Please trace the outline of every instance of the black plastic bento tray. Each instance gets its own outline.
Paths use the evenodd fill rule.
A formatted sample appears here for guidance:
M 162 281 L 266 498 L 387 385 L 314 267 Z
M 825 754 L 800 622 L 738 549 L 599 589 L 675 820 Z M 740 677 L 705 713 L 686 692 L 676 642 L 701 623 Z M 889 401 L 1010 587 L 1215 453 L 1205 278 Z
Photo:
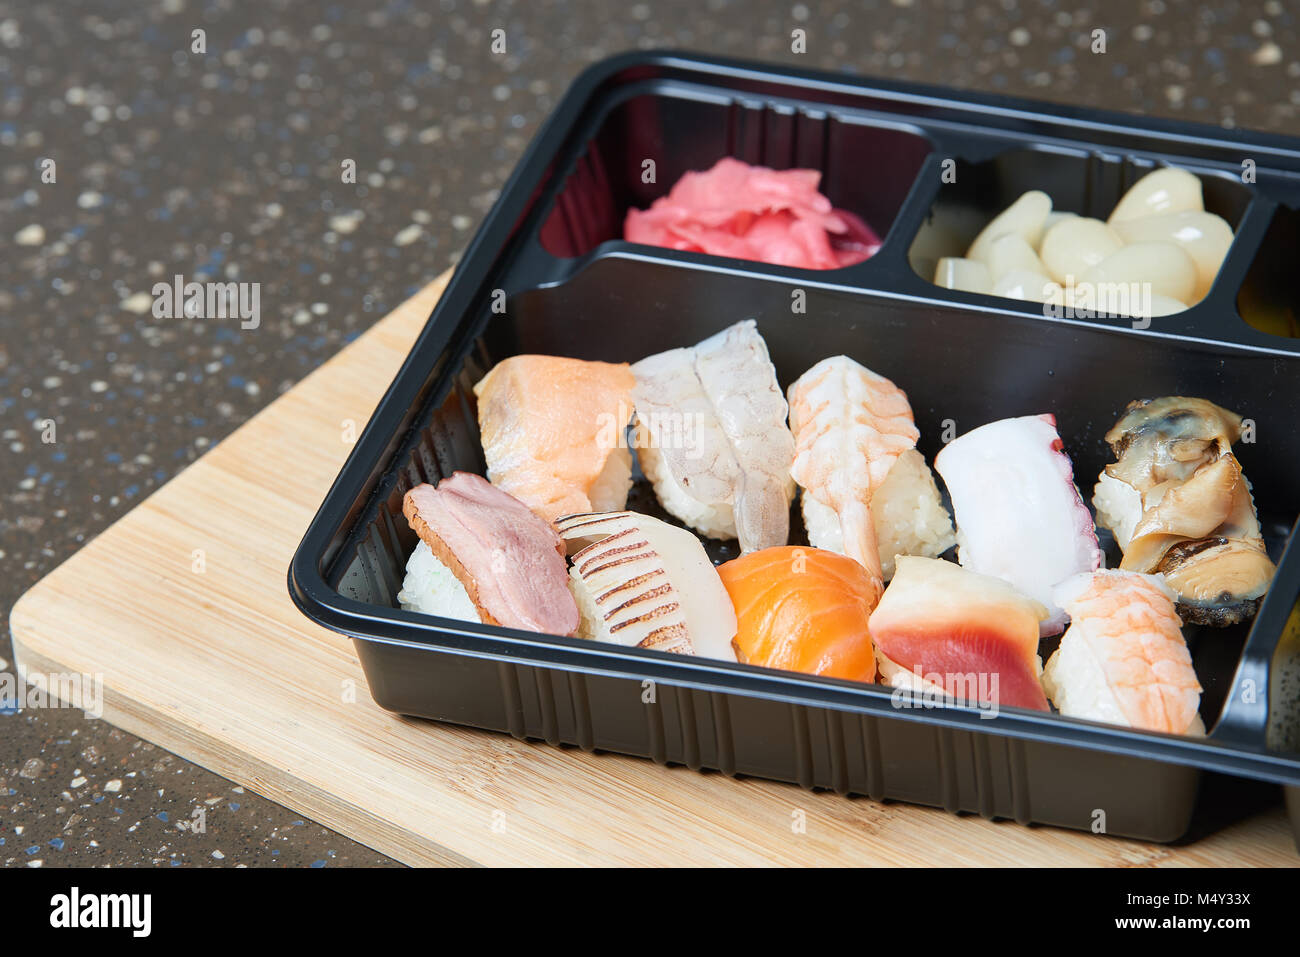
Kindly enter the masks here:
M 1300 251 L 1300 140 L 876 80 L 858 79 L 674 53 L 636 53 L 603 61 L 579 77 L 515 170 L 311 524 L 290 566 L 290 592 L 309 618 L 353 637 L 374 699 L 385 709 L 538 740 L 982 815 L 1168 841 L 1188 830 L 1203 769 L 1300 788 L 1300 697 L 1270 701 L 1270 684 L 1300 591 L 1300 394 L 1300 340 L 1269 335 L 1245 323 L 1236 306 L 1242 290 L 1299 301 L 1290 274 Z M 524 351 L 623 362 L 698 340 L 749 316 L 758 320 L 783 386 L 824 356 L 845 353 L 896 381 L 910 396 L 928 459 L 947 419 L 959 433 L 999 417 L 1054 412 L 1085 498 L 1109 454 L 1102 437 L 1131 399 L 1170 394 L 1201 395 L 1253 419 L 1257 441 L 1236 449 L 1253 488 L 1278 576 L 1252 625 L 1188 631 L 1203 696 L 1204 738 L 1154 734 L 1009 707 L 991 719 L 968 707 L 899 708 L 899 695 L 878 686 L 423 616 L 395 608 L 406 558 L 417 541 L 400 514 L 404 491 L 459 469 L 484 472 L 471 384 L 499 359 Z M 1199 305 L 1141 328 L 1124 318 L 1047 319 L 1038 304 L 946 290 L 927 281 L 935 256 L 961 254 L 981 224 L 1027 189 L 1045 188 L 1058 207 L 1104 218 L 1123 191 L 1147 171 L 1169 163 L 1189 169 L 1203 181 L 1206 206 L 1232 223 L 1236 238 L 1212 290 Z M 813 272 L 622 242 L 621 220 L 629 206 L 645 207 L 688 170 L 706 168 L 726 154 L 767 166 L 818 168 L 832 203 L 864 217 L 885 240 L 877 256 L 845 269 Z M 654 499 L 639 482 L 628 507 L 654 511 Z M 707 543 L 714 560 L 735 556 L 735 544 Z M 646 159 L 656 162 L 655 183 L 642 182 Z M 941 177 L 947 159 L 956 160 L 956 183 Z M 790 310 L 795 289 L 803 291 L 804 313 Z M 1255 182 L 1241 181 L 1249 159 Z

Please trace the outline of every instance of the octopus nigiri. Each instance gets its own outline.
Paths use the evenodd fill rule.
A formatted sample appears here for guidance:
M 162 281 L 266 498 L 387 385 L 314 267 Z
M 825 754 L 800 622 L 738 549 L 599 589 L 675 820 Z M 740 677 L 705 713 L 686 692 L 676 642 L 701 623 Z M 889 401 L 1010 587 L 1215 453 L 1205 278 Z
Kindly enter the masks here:
M 571 587 L 581 614 L 579 637 L 648 649 L 736 661 L 732 640 L 737 630 L 736 615 L 721 580 L 698 539 L 688 531 L 633 511 L 568 515 L 555 521 L 560 536 L 575 550 L 570 571 Z
M 896 573 L 871 617 L 870 628 L 878 653 L 882 678 L 890 685 L 921 690 L 936 687 L 957 700 L 972 704 L 997 704 L 1045 711 L 1049 709 L 1039 679 L 1041 666 L 1037 653 L 1041 621 L 1049 614 L 1045 607 L 999 578 L 978 574 L 948 561 L 902 555 L 898 560 Z
M 803 490 L 802 512 L 811 545 L 848 554 L 868 570 L 879 592 L 893 573 L 896 554 L 936 556 L 954 544 L 953 528 L 929 468 L 915 446 L 919 434 L 905 393 L 889 380 L 843 355 L 824 359 L 805 372 L 789 389 L 790 423 L 797 451 L 790 473 Z
M 1227 626 L 1253 616 L 1276 571 L 1266 552 L 1250 488 L 1230 447 L 1242 434 L 1242 417 L 1203 399 L 1171 396 L 1134 402 L 1105 437 L 1118 459 L 1102 471 L 1093 497 L 1099 525 L 1111 529 L 1123 554 L 1121 569 L 1162 574 L 1175 593 L 1180 617 L 1190 623 Z
M 1173 592 L 1160 577 L 1120 570 L 1100 570 L 1071 577 L 1057 587 L 1057 600 L 1071 616 L 1071 625 L 1044 669 L 1043 686 L 1061 714 L 1141 729 L 1181 734 L 1205 732 L 1198 715 L 1201 689 L 1182 635 Z
M 750 553 L 719 566 L 718 573 L 734 605 L 737 618 L 735 644 L 740 662 L 870 683 L 877 672 L 867 622 L 877 595 L 863 565 L 845 556 L 819 549 L 781 546 Z
M 587 511 L 622 509 L 631 485 L 631 454 L 625 440 L 625 429 L 631 417 L 633 376 L 628 365 L 537 355 L 521 355 L 502 360 L 475 387 L 481 436 L 490 482 L 520 500 L 547 522 L 561 515 Z
M 1053 604 L 1052 587 L 1074 574 L 1100 568 L 1101 553 L 1091 515 L 1074 483 L 1072 464 L 1056 428 L 1055 416 L 1044 414 L 1005 419 L 983 425 L 951 441 L 935 458 L 935 466 L 949 489 L 957 530 L 959 563 L 975 572 L 1000 577 L 1049 609 L 1050 615 L 1041 627 L 1044 636 L 1060 633 L 1066 622 L 1065 612 Z
M 789 506 L 795 490 L 788 471 L 794 456 L 794 441 L 786 425 L 787 406 L 764 342 L 751 319 L 733 325 L 698 344 L 653 355 L 634 364 L 636 419 L 633 441 L 643 470 L 665 510 L 708 538 L 738 538 L 743 553 L 787 543 L 789 530 Z

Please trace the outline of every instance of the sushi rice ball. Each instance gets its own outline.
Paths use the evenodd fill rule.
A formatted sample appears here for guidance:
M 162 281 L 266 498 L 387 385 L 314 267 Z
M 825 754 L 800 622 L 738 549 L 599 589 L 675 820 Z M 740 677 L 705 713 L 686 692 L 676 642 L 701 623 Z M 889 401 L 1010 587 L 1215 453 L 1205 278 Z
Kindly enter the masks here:
M 403 610 L 478 623 L 482 621 L 465 588 L 448 567 L 436 558 L 427 543 L 420 541 L 407 562 L 403 585 L 397 596 L 397 601 Z

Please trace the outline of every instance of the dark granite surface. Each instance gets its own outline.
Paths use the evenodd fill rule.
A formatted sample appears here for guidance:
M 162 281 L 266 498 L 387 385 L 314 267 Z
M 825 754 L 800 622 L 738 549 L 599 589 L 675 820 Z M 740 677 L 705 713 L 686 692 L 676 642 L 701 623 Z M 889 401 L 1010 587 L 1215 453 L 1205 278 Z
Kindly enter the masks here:
M 982 2 L 735 3 L 712 0 L 630 4 L 517 2 L 121 2 L 0 0 L 0 612 L 0 669 L 12 674 L 7 609 L 28 586 L 453 262 L 536 129 L 583 66 L 621 49 L 671 46 L 1283 132 L 1300 132 L 1300 59 L 1294 3 Z M 374 865 L 387 859 L 147 743 L 67 709 L 0 707 L 0 863 L 7 865 Z M 260 282 L 261 324 L 244 330 L 236 320 L 156 319 L 150 314 L 152 284 L 175 276 Z M 1107 53 L 1090 53 L 1092 30 L 1107 30 Z M 508 53 L 492 55 L 490 33 L 504 28 Z M 342 160 L 356 160 L 356 185 L 340 183 Z M 807 30 L 807 53 L 789 50 L 794 28 Z M 206 54 L 191 52 L 195 29 L 205 30 Z M 42 182 L 43 159 L 55 160 L 55 183 Z M 202 833 L 190 825 L 203 807 Z

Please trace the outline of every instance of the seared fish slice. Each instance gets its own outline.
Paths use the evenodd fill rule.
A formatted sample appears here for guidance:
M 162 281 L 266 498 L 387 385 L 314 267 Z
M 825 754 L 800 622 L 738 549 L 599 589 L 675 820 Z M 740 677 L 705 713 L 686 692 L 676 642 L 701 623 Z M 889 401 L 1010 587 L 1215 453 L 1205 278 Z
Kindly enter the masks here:
M 631 482 L 631 455 L 623 438 L 631 413 L 632 373 L 627 365 L 539 355 L 519 355 L 502 360 L 475 387 L 481 437 L 490 481 L 549 521 L 560 515 L 584 511 L 623 508 Z

